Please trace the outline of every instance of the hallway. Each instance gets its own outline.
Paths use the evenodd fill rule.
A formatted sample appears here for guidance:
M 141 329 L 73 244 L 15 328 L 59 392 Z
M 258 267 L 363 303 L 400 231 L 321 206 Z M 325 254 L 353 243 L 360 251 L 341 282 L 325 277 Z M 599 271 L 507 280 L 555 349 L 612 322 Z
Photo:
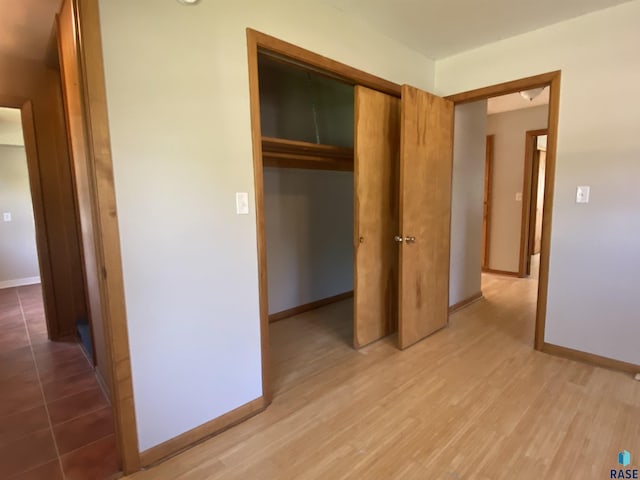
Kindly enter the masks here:
M 90 365 L 79 344 L 72 340 L 68 342 L 52 342 L 48 340 L 40 284 L 0 290 L 0 471 L 4 480 L 100 480 L 110 478 L 118 470 L 111 409 Z

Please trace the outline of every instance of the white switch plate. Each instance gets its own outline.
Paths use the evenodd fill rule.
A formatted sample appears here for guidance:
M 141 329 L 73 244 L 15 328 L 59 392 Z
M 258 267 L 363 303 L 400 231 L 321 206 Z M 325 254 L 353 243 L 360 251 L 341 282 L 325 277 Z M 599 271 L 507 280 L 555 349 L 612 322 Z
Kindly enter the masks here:
M 237 214 L 242 215 L 249 213 L 249 198 L 247 192 L 236 192 L 236 210 Z
M 515 200 L 518 202 L 521 202 L 522 200 L 522 192 L 517 192 L 515 196 Z
M 589 203 L 590 190 L 590 186 L 578 186 L 576 192 L 576 203 Z
M 11 222 L 12 220 L 12 214 L 9 212 L 4 212 L 3 214 L 3 218 L 4 222 Z

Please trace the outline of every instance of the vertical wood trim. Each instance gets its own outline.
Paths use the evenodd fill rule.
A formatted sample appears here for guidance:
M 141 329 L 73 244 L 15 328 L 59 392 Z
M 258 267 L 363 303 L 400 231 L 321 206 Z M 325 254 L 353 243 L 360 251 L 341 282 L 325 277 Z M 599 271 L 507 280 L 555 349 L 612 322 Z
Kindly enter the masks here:
M 483 210 L 484 222 L 483 220 L 482 256 L 482 260 L 481 264 L 482 268 L 489 268 L 490 256 L 491 222 L 492 200 L 492 184 L 494 147 L 495 135 L 486 135 L 485 163 L 484 194 L 484 207 L 486 211 Z
M 531 256 L 535 254 L 536 226 L 538 222 L 537 208 L 538 204 L 538 193 L 540 182 L 541 151 L 536 147 L 533 153 L 532 176 L 532 180 L 531 203 L 529 212 L 530 222 L 528 236 L 528 249 L 526 262 L 527 268 L 527 275 L 530 275 L 531 260 Z M 542 196 L 542 200 L 544 200 L 544 196 Z
M 546 322 L 546 315 L 548 296 L 549 270 L 553 207 L 555 183 L 558 134 L 561 79 L 561 73 L 557 71 L 550 83 L 550 94 L 547 131 L 547 146 L 542 224 L 542 233 L 540 257 L 539 283 L 537 305 L 535 338 L 534 342 L 536 350 L 542 350 L 544 345 L 544 337 Z
M 83 82 L 89 154 L 87 159 L 92 177 L 92 189 L 91 196 L 97 216 L 96 246 L 100 265 L 99 277 L 105 332 L 105 340 L 111 379 L 111 395 L 121 467 L 126 475 L 140 470 L 140 460 L 134 404 L 121 256 L 109 131 L 98 5 L 97 0 L 73 0 L 77 16 L 76 21 L 81 74 Z
M 85 291 L 85 311 L 89 323 L 92 348 L 92 361 L 98 372 L 100 367 L 97 360 L 99 347 L 96 341 L 94 326 L 96 318 L 102 314 L 92 307 L 92 302 L 99 293 L 97 282 L 93 228 L 93 214 L 86 196 L 88 191 L 86 184 L 89 177 L 85 174 L 86 162 L 75 159 L 83 159 L 86 155 L 86 134 L 81 110 L 74 100 L 81 100 L 77 52 L 76 29 L 74 19 L 74 6 L 65 0 L 56 19 L 59 64 L 61 80 L 61 89 L 67 140 L 74 208 L 76 216 L 76 229 L 80 254 L 82 279 Z M 88 262 L 92 262 L 93 270 L 87 268 Z M 108 384 L 105 380 L 105 392 L 109 392 Z M 101 316 L 98 324 L 102 326 Z M 86 228 L 83 235 L 83 224 Z
M 521 222 L 518 277 L 525 277 L 527 274 L 527 269 L 529 246 L 529 232 L 531 221 L 531 217 L 530 213 L 532 200 L 533 161 L 533 157 L 535 150 L 537 135 L 547 135 L 548 129 L 540 129 L 538 130 L 530 130 L 525 133 L 525 153 L 523 177 L 522 202 L 521 215 Z
M 28 168 L 29 180 L 34 218 L 38 259 L 47 327 L 49 338 L 57 338 L 60 334 L 60 328 L 57 316 L 55 287 L 53 279 L 53 270 L 51 262 L 50 248 L 48 239 L 45 206 L 43 198 L 40 164 L 32 102 L 27 99 L 18 104 L 12 103 L 7 106 L 21 108 L 21 120 Z M 0 96 L 0 104 L 6 105 Z
M 97 367 L 97 349 L 95 345 L 95 337 L 94 328 L 91 311 L 90 290 L 86 265 L 87 259 L 82 228 L 82 216 L 79 189 L 79 184 L 75 170 L 72 131 L 72 125 L 70 119 L 70 112 L 66 109 L 70 102 L 68 94 L 67 80 L 71 74 L 67 71 L 64 59 L 64 54 L 63 29 L 61 25 L 61 18 L 65 13 L 66 1 L 63 1 L 61 8 L 56 16 L 56 24 L 55 22 L 58 60 L 58 65 L 60 72 L 60 83 L 62 98 L 62 104 L 68 149 L 71 184 L 73 191 L 73 200 L 76 222 L 76 232 L 80 255 L 81 272 L 85 293 L 85 299 L 84 306 L 90 329 L 90 334 L 92 345 L 92 366 Z M 103 377 L 104 386 L 103 391 L 109 392 L 108 384 Z M 96 368 L 96 373 L 100 371 Z
M 458 104 L 467 103 L 538 87 L 549 86 L 550 94 L 547 129 L 548 130 L 547 159 L 545 178 L 544 201 L 542 227 L 542 236 L 540 258 L 540 265 L 534 346 L 536 350 L 543 350 L 548 292 L 549 270 L 553 200 L 555 184 L 556 161 L 561 80 L 561 70 L 547 73 L 468 91 L 446 97 Z
M 266 406 L 272 402 L 272 394 L 269 369 L 270 363 L 268 297 L 267 255 L 264 204 L 264 180 L 262 154 L 262 143 L 258 67 L 258 33 L 251 29 L 247 29 L 248 68 L 253 155 L 256 225 L 257 239 L 258 273 L 261 343 L 262 383 L 263 396 Z
M 537 130 L 530 130 L 525 133 L 525 151 L 522 198 L 521 221 L 520 243 L 518 277 L 525 277 L 528 273 L 527 267 L 529 256 L 529 232 L 531 225 L 531 212 L 533 188 L 533 179 L 534 175 L 533 171 L 534 163 L 533 158 L 536 148 L 537 135 L 548 135 L 548 129 L 539 129 Z

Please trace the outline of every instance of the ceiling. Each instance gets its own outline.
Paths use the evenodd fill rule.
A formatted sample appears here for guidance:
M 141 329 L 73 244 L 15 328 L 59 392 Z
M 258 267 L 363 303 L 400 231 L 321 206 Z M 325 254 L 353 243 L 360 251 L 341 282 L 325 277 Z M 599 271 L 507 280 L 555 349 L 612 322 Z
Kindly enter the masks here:
M 308 0 L 321 2 L 366 22 L 382 33 L 433 59 L 438 59 L 505 38 L 533 30 L 577 16 L 623 3 L 630 0 L 538 0 L 534 3 L 520 0 L 386 0 Z M 62 0 L 0 0 L 0 54 L 37 61 L 47 61 L 56 49 L 52 34 L 55 18 Z
M 487 113 L 488 115 L 510 111 L 541 106 L 549 104 L 549 88 L 545 88 L 540 95 L 539 95 L 532 100 L 527 100 L 517 93 L 490 98 L 487 103 Z
M 14 108 L 0 108 L 0 145 L 16 145 L 20 146 L 24 145 L 24 141 L 22 133 L 21 118 L 21 110 Z
M 61 5 L 61 0 L 0 0 L 0 56 L 10 56 L 40 62 L 46 61 L 51 45 L 55 46 L 52 34 L 55 21 L 55 16 Z
M 538 0 L 534 1 L 513 0 L 316 0 L 364 20 L 380 32 L 435 60 L 506 38 L 534 30 L 591 12 L 624 3 L 630 0 Z

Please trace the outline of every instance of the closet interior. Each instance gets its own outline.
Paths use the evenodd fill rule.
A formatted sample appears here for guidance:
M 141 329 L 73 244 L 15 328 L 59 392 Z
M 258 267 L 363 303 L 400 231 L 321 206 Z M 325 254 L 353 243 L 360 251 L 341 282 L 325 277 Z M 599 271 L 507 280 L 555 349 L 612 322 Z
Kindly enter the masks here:
M 259 55 L 258 61 L 263 163 L 264 213 L 267 252 L 269 315 L 271 321 L 279 320 L 321 304 L 348 297 L 353 291 L 353 173 L 354 87 L 338 80 L 267 55 Z

